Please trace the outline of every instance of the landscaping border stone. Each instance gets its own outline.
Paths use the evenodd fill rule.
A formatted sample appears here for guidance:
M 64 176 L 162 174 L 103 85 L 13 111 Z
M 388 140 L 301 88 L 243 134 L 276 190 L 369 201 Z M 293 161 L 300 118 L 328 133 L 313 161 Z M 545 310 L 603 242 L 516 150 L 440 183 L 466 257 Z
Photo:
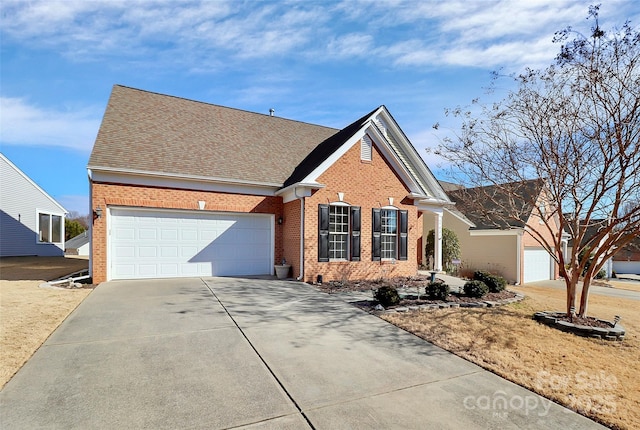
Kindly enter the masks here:
M 518 302 L 524 299 L 524 295 L 518 292 L 514 292 L 515 297 L 496 301 L 481 301 L 480 298 L 478 302 L 449 302 L 433 304 L 425 304 L 417 306 L 417 310 L 415 306 L 404 307 L 404 306 L 373 311 L 373 313 L 377 314 L 405 312 L 412 311 L 430 311 L 435 309 L 456 308 L 479 308 L 496 307 Z
M 621 325 L 602 320 L 597 320 L 612 325 L 612 328 L 592 327 L 577 324 L 557 319 L 565 314 L 559 312 L 545 311 L 535 313 L 533 318 L 538 322 L 565 332 L 567 332 L 581 336 L 613 341 L 623 341 L 625 334 L 625 330 Z

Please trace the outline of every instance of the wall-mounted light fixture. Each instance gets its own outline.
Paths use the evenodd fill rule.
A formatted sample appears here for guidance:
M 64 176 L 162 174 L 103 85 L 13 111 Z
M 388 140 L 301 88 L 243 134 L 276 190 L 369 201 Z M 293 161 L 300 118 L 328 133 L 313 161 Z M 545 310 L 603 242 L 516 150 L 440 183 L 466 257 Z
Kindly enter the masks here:
M 283 218 L 284 217 L 280 216 L 277 221 L 279 225 L 283 224 Z
M 338 198 L 340 202 L 343 202 L 344 200 L 344 194 L 345 193 L 341 192 L 336 193 L 338 194 Z
M 93 212 L 93 218 L 94 220 L 98 219 L 102 217 L 103 212 L 101 207 L 97 207 Z

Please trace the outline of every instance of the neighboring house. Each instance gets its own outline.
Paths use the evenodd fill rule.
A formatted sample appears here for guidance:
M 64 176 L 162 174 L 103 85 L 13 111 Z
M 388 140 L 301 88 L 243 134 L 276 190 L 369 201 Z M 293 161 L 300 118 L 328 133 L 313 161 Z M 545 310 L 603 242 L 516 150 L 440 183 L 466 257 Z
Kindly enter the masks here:
M 88 231 L 85 231 L 65 242 L 65 255 L 90 256 L 90 236 Z
M 618 251 L 613 258 L 613 270 L 617 274 L 633 274 L 640 275 L 640 236 L 629 244 Z
M 584 220 L 580 222 L 581 228 L 585 228 L 584 237 L 581 243 L 584 244 L 588 243 L 599 231 L 607 226 L 607 220 L 603 219 L 594 219 L 596 220 L 591 220 L 588 226 Z M 606 278 L 612 277 L 613 267 L 613 263 L 612 259 L 608 259 L 604 264 L 601 270 L 604 270 Z M 572 255 L 574 242 L 571 238 L 568 242 L 567 253 L 567 258 Z M 594 243 L 590 245 L 592 248 L 600 246 L 608 237 L 608 235 L 602 238 L 600 242 L 596 244 Z
M 541 280 L 556 279 L 558 275 L 558 268 L 549 253 L 526 231 L 526 227 L 539 228 L 542 221 L 539 214 L 549 213 L 550 207 L 545 203 L 543 182 L 538 179 L 505 185 L 517 190 L 519 197 L 513 203 L 519 210 L 512 219 L 505 223 L 501 219 L 503 214 L 487 195 L 496 201 L 506 201 L 506 196 L 495 186 L 472 188 L 466 188 L 442 181 L 441 184 L 455 204 L 455 210 L 448 210 L 443 222 L 443 226 L 455 232 L 460 242 L 462 269 L 471 270 L 481 269 L 501 274 L 510 282 L 519 284 Z M 470 202 L 482 202 L 481 209 Z M 551 219 L 552 227 L 559 224 Z M 429 227 L 425 224 L 425 235 Z
M 63 250 L 65 233 L 64 229 L 66 210 L 0 152 L 0 257 L 15 256 L 63 256 Z
M 441 213 L 450 200 L 384 105 L 340 130 L 115 85 L 113 89 L 88 165 L 93 213 L 91 266 L 94 283 L 112 279 L 274 274 L 274 265 L 285 261 L 292 266 L 290 276 L 307 281 L 355 278 L 375 278 L 415 274 L 422 257 L 423 213 Z

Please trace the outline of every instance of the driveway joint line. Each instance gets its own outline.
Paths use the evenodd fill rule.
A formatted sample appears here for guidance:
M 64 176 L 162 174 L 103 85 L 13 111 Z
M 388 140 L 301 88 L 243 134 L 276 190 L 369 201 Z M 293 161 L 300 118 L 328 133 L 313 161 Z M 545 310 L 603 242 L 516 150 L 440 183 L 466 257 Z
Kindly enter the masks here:
M 361 400 L 383 396 L 389 394 L 403 391 L 423 386 L 427 386 L 457 379 L 482 373 L 484 370 L 478 370 L 466 373 L 450 377 L 406 386 L 361 396 L 342 400 L 339 402 L 325 404 L 305 409 L 307 411 L 315 411 L 343 404 L 356 402 Z
M 280 387 L 293 404 L 310 427 L 311 429 L 315 430 L 315 427 L 300 406 L 286 388 L 269 365 L 256 348 L 223 303 L 218 297 L 212 287 L 203 279 L 201 279 L 205 286 L 212 294 L 222 307 L 252 349 Z

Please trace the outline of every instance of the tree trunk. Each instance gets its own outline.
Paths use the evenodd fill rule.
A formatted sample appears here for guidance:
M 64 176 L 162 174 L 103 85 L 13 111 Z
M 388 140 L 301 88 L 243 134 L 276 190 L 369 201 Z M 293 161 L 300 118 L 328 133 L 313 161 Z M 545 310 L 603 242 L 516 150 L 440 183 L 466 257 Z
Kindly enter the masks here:
M 580 303 L 580 307 L 578 316 L 585 317 L 587 312 L 588 306 L 588 302 L 589 290 L 592 279 L 590 276 L 585 276 L 583 283 L 581 294 Z
M 565 278 L 565 281 L 567 294 L 566 299 L 567 297 L 566 308 L 566 313 L 568 317 L 572 317 L 572 310 L 575 310 L 576 293 L 576 289 L 577 281 L 572 278 Z

